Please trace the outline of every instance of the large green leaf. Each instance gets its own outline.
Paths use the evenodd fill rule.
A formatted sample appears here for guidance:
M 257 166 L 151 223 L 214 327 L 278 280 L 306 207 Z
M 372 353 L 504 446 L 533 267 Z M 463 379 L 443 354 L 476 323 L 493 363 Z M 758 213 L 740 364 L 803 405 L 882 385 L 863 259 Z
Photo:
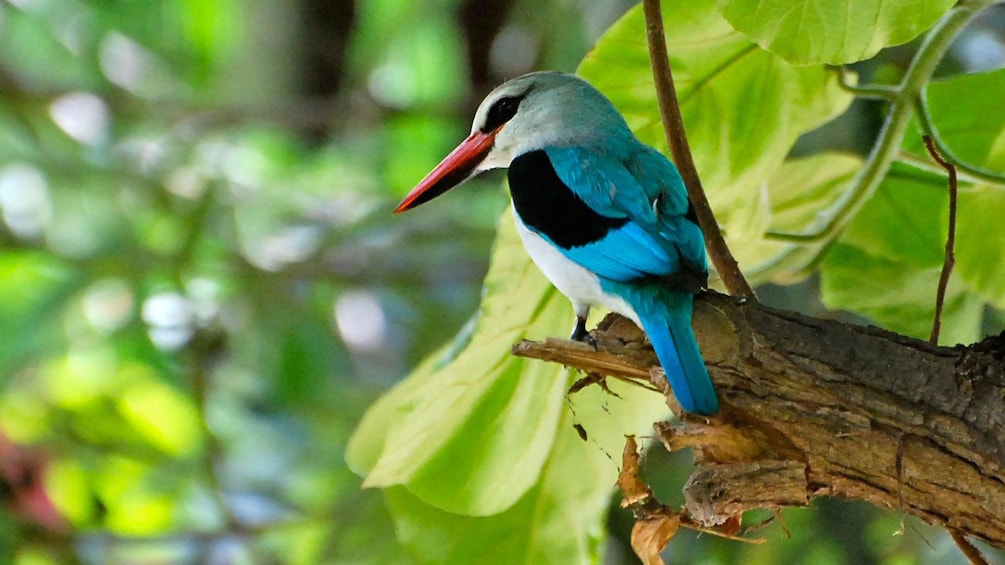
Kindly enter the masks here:
M 989 72 L 955 76 L 951 78 L 932 82 L 926 87 L 925 96 L 933 127 L 955 156 L 966 163 L 998 172 L 1005 170 L 1005 114 L 1001 107 L 1002 94 L 1005 90 L 1005 68 Z M 904 149 L 927 159 L 920 128 L 915 124 L 913 130 L 916 134 L 905 137 Z
M 970 165 L 994 172 L 1005 170 L 1005 113 L 1001 112 L 1001 92 L 1005 90 L 1005 69 L 990 72 L 958 76 L 930 83 L 926 88 L 926 100 L 932 127 L 955 158 Z M 961 182 L 956 243 L 956 269 L 953 276 L 959 277 L 968 288 L 998 308 L 1005 308 L 1005 281 L 997 267 L 1005 260 L 1005 224 L 999 221 L 1005 212 L 1005 187 L 995 185 Z M 858 242 L 864 246 L 868 239 L 875 245 L 885 245 L 887 255 L 899 249 L 902 258 L 921 243 L 915 236 L 927 239 L 928 265 L 941 261 L 947 222 L 947 180 L 944 175 L 928 176 L 924 186 L 915 183 L 912 190 L 906 187 L 900 198 L 903 207 L 912 209 L 913 235 L 887 226 L 882 234 L 862 234 Z M 921 126 L 915 121 L 903 144 L 904 150 L 923 160 L 930 160 L 924 145 Z M 889 224 L 889 215 L 873 215 L 877 223 Z M 933 199 L 939 199 L 937 225 L 933 213 Z M 934 232 L 938 247 L 931 241 Z
M 619 456 L 625 440 L 624 434 L 639 430 L 667 411 L 660 396 L 638 388 L 612 383 L 612 387 L 622 398 L 612 398 L 595 386 L 571 396 L 569 409 L 564 409 L 555 441 L 539 482 L 508 510 L 494 516 L 474 517 L 453 514 L 425 505 L 402 487 L 385 490 L 388 503 L 394 515 L 398 536 L 421 562 L 446 563 L 527 564 L 596 562 L 599 544 L 603 536 L 603 520 L 618 471 Z M 589 439 L 584 442 L 573 428 L 574 422 L 584 427 Z
M 870 318 L 885 328 L 917 337 L 928 337 L 933 320 L 936 290 L 944 259 L 948 217 L 948 192 L 945 178 L 896 163 L 877 191 L 842 234 L 838 244 L 828 252 L 821 265 L 822 299 L 829 308 L 849 310 Z M 960 271 L 954 271 L 948 288 L 941 339 L 943 343 L 970 343 L 979 338 L 983 318 L 984 300 L 974 293 Z M 964 244 L 963 233 L 958 233 L 957 248 Z M 970 195 L 973 190 L 964 184 L 964 194 Z
M 919 338 L 928 338 L 934 318 L 936 292 L 940 271 L 938 267 L 919 269 L 909 263 L 874 255 L 850 245 L 837 243 L 825 257 L 821 269 L 821 299 L 828 308 L 850 310 L 868 317 L 886 329 Z M 958 277 L 953 277 L 948 286 L 939 342 L 944 344 L 973 343 L 981 336 L 984 303 L 961 283 Z
M 873 0 L 718 0 L 724 16 L 738 30 L 746 34 L 760 45 L 794 64 L 845 64 L 869 58 L 883 48 L 904 43 L 913 39 L 929 28 L 954 4 L 956 0 L 936 0 L 921 2 L 914 0 L 887 0 L 880 2 Z
M 958 274 L 972 290 L 999 309 L 1005 309 L 1005 278 L 1001 269 L 1005 262 L 1005 188 L 982 186 L 977 190 L 960 193 L 958 204 L 958 223 L 955 249 Z
M 573 316 L 566 300 L 553 290 L 527 258 L 508 214 L 501 223 L 500 235 L 486 282 L 481 317 L 470 344 L 453 359 L 427 363 L 369 412 L 354 435 L 348 451 L 349 462 L 357 469 L 367 471 L 366 486 L 402 485 L 423 502 L 451 512 L 472 515 L 496 514 L 510 507 L 535 484 L 551 448 L 563 404 L 562 393 L 568 382 L 567 371 L 561 366 L 512 357 L 510 346 L 524 337 L 541 339 L 566 332 Z
M 739 242 L 761 237 L 770 215 L 757 190 L 782 163 L 797 138 L 843 112 L 852 97 L 840 89 L 835 77 L 822 66 L 796 67 L 760 47 L 730 27 L 711 2 L 663 2 L 667 41 L 685 125 L 695 161 L 711 202 L 725 230 Z M 612 26 L 583 61 L 579 72 L 612 99 L 641 140 L 665 151 L 666 145 L 652 82 L 642 10 L 637 7 Z
M 818 215 L 834 202 L 846 188 L 847 184 L 862 165 L 862 159 L 856 156 L 834 153 L 824 153 L 813 156 L 788 160 L 764 184 L 771 210 L 770 231 L 780 234 L 802 234 L 813 226 Z M 820 251 L 822 244 L 813 242 L 796 242 L 777 239 L 758 239 L 732 246 L 740 263 L 746 266 L 745 274 L 754 284 L 770 280 L 785 282 L 804 276 L 805 267 Z M 732 244 L 734 239 L 727 234 L 728 242 Z
M 1005 69 L 991 72 L 957 76 L 929 84 L 926 90 L 926 99 L 932 126 L 954 157 L 972 166 L 999 172 L 1005 170 L 1005 114 L 1001 110 L 1001 92 L 1005 91 Z M 958 232 L 956 241 L 957 273 L 971 289 L 999 308 L 1005 308 L 1005 277 L 1001 276 L 999 267 L 1005 259 L 1005 225 L 1000 220 L 1005 212 L 1005 189 L 1000 185 L 979 185 L 972 190 L 961 190 L 958 213 Z M 921 137 L 920 127 L 915 123 L 915 134 L 905 138 L 904 149 L 922 158 L 928 159 Z M 944 192 L 947 183 L 943 178 L 940 183 Z
M 872 198 L 863 207 L 841 236 L 841 241 L 857 247 L 875 255 L 902 261 L 919 268 L 939 267 L 943 264 L 948 210 L 948 193 L 946 181 L 934 175 L 911 170 L 901 165 L 895 165 Z

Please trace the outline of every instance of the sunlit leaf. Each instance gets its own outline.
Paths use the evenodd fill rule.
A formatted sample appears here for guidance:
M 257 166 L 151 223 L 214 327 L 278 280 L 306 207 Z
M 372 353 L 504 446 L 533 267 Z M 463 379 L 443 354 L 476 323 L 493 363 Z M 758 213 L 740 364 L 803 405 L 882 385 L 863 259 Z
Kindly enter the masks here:
M 502 221 L 493 263 L 485 282 L 485 294 L 478 326 L 468 346 L 446 365 L 427 363 L 394 391 L 364 419 L 351 442 L 348 457 L 355 467 L 369 470 L 366 486 L 405 485 L 412 494 L 427 503 L 449 511 L 473 515 L 495 514 L 511 506 L 536 482 L 553 442 L 556 424 L 562 408 L 562 392 L 567 384 L 567 371 L 560 366 L 512 357 L 509 347 L 524 337 L 540 339 L 568 331 L 572 313 L 565 299 L 555 292 L 527 258 L 508 213 Z
M 1002 110 L 1000 93 L 1005 91 L 1005 68 L 989 72 L 955 76 L 947 79 L 934 81 L 926 86 L 926 100 L 933 127 L 955 156 L 967 163 L 1001 173 L 1005 168 L 1005 114 Z M 928 159 L 921 136 L 920 128 L 915 124 L 914 133 L 906 136 L 904 145 L 905 149 L 923 158 Z
M 954 4 L 956 0 L 936 0 L 925 2 L 910 0 L 889 0 L 878 2 L 871 0 L 717 0 L 726 19 L 737 29 L 748 35 L 760 45 L 795 64 L 810 64 L 817 63 L 838 64 L 849 63 L 869 58 L 885 47 L 902 44 L 916 37 L 929 28 Z
M 842 234 L 841 240 L 872 254 L 906 262 L 920 268 L 940 267 L 943 263 L 948 209 L 948 188 L 945 180 L 933 175 L 911 170 L 900 165 L 893 167 L 871 199 L 867 202 Z
M 419 104 L 435 107 L 445 107 L 460 100 L 467 90 L 466 79 L 467 66 L 463 58 L 463 39 L 450 10 L 431 10 L 422 4 L 397 0 L 372 0 L 359 5 L 360 16 L 353 49 L 355 61 L 360 71 L 370 73 L 367 82 L 372 94 L 382 102 L 394 107 L 406 107 Z
M 936 290 L 944 259 L 948 217 L 948 191 L 945 179 L 901 165 L 895 165 L 874 196 L 865 205 L 841 236 L 840 243 L 829 250 L 820 267 L 822 300 L 830 308 L 850 310 L 873 320 L 884 328 L 921 338 L 929 335 L 934 318 Z M 979 338 L 983 319 L 984 302 L 970 287 L 959 269 L 952 276 L 948 289 L 940 343 L 971 343 Z M 967 244 L 958 232 L 957 246 Z M 965 186 L 962 195 L 971 195 L 973 190 Z
M 847 154 L 826 153 L 787 161 L 764 184 L 770 204 L 770 231 L 780 234 L 803 234 L 814 230 L 818 215 L 832 205 L 847 188 L 847 184 L 862 165 L 861 158 Z M 745 271 L 746 276 L 756 282 L 771 280 L 782 282 L 805 276 L 804 268 L 818 253 L 821 246 L 815 243 L 796 243 L 774 239 L 739 241 L 727 233 L 727 240 Z
M 1002 268 L 1005 263 L 1005 201 L 1005 188 L 982 186 L 977 190 L 964 192 L 959 195 L 956 247 L 957 272 L 971 289 L 999 309 L 1005 309 L 1005 279 Z
M 856 247 L 838 243 L 826 255 L 821 266 L 821 299 L 828 308 L 849 310 L 867 317 L 886 329 L 918 338 L 928 338 L 934 319 L 936 290 L 941 269 L 937 267 L 920 269 L 906 262 L 872 255 Z M 983 301 L 967 289 L 957 276 L 950 279 L 942 321 L 941 344 L 972 343 L 981 336 L 984 306 Z
M 420 561 L 443 563 L 530 564 L 545 563 L 589 563 L 598 560 L 604 517 L 618 471 L 618 463 L 626 434 L 644 430 L 650 422 L 667 412 L 660 396 L 642 389 L 611 383 L 614 390 L 622 399 L 609 396 L 597 387 L 590 387 L 571 397 L 571 406 L 563 409 L 554 444 L 538 483 L 510 508 L 496 515 L 475 517 L 453 514 L 425 505 L 402 487 L 394 487 L 385 491 L 401 539 Z M 573 428 L 574 423 L 582 425 L 590 439 L 584 442 Z
M 81 524 L 86 523 L 93 518 L 95 509 L 87 475 L 87 469 L 77 461 L 70 459 L 54 460 L 46 471 L 46 490 L 61 513 L 74 523 Z
M 192 65 L 187 69 L 198 79 L 205 80 L 225 56 L 229 55 L 235 44 L 235 37 L 239 32 L 237 25 L 240 5 L 232 0 L 185 0 L 174 5 L 179 12 L 181 27 L 186 39 L 187 44 L 195 56 L 196 65 Z

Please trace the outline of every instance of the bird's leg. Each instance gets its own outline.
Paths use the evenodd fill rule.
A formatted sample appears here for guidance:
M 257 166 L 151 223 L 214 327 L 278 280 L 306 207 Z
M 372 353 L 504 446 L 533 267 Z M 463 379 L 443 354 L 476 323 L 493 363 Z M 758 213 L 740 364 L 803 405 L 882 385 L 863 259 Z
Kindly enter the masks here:
M 596 341 L 590 334 L 586 327 L 586 323 L 590 307 L 577 304 L 574 306 L 576 314 L 576 323 L 571 335 L 570 339 L 574 341 L 584 342 L 596 349 L 597 345 Z
M 570 339 L 574 341 L 583 341 L 590 335 L 586 327 L 586 317 L 576 315 L 576 323 L 571 335 Z

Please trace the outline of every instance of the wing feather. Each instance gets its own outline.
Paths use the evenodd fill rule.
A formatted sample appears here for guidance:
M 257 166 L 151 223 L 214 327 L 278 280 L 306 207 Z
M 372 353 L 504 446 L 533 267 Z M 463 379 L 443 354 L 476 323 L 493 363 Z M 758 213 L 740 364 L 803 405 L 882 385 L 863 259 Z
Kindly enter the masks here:
M 567 257 L 602 277 L 621 282 L 650 277 L 667 278 L 686 270 L 704 274 L 706 263 L 703 239 L 699 227 L 686 218 L 688 203 L 683 184 L 673 165 L 660 154 L 644 146 L 639 146 L 644 150 L 633 154 L 635 158 L 619 159 L 610 154 L 577 147 L 545 148 L 546 153 L 559 179 L 594 211 L 602 216 L 629 219 L 620 227 L 609 231 L 605 237 L 592 243 L 561 250 Z

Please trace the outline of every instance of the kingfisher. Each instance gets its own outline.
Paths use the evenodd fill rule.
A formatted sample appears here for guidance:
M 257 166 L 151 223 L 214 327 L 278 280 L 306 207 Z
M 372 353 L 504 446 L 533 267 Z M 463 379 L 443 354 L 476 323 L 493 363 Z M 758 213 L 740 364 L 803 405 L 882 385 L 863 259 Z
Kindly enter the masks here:
M 527 74 L 504 83 L 489 93 L 476 111 L 470 135 L 442 160 L 396 207 L 395 214 L 417 207 L 486 170 L 506 168 L 517 230 L 529 255 L 553 285 L 571 301 L 577 319 L 570 339 L 592 341 L 585 324 L 591 306 L 602 306 L 632 320 L 647 334 L 678 403 L 687 412 L 709 416 L 718 412 L 718 400 L 691 326 L 694 294 L 706 288 L 708 278 L 704 239 L 678 170 L 663 154 L 639 141 L 610 101 L 586 81 L 571 74 L 548 71 Z

